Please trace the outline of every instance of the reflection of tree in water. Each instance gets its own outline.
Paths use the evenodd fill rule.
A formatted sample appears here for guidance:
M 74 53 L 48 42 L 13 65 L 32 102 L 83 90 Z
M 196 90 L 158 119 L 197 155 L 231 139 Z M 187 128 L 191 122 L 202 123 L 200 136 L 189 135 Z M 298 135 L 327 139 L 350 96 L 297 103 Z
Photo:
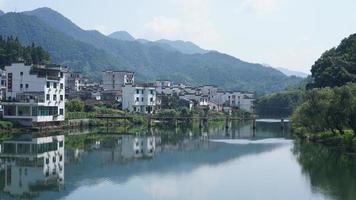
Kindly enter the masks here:
M 320 145 L 308 143 L 302 143 L 296 142 L 294 147 L 293 152 L 301 166 L 304 174 L 308 175 L 309 178 L 313 187 L 320 190 L 325 194 L 337 200 L 356 200 L 356 156 L 347 155 L 332 149 Z

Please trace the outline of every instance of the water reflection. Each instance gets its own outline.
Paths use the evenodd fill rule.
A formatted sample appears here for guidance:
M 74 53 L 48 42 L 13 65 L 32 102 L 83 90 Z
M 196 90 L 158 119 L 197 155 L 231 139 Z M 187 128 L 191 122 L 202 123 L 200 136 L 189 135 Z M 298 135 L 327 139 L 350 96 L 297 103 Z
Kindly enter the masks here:
M 210 123 L 202 127 L 192 124 L 184 124 L 175 128 L 164 126 L 125 135 L 116 134 L 110 135 L 89 132 L 78 132 L 72 135 L 31 138 L 28 134 L 16 139 L 3 142 L 1 148 L 0 199 L 32 198 L 37 199 L 95 199 L 99 198 L 110 199 L 192 199 L 235 199 L 239 197 L 243 199 L 259 199 L 263 197 L 277 199 L 354 199 L 356 194 L 352 189 L 355 185 L 355 162 L 348 161 L 342 156 L 332 157 L 333 151 L 300 144 L 291 142 L 287 126 L 282 129 L 280 123 L 258 122 L 257 129 L 252 130 L 252 123 L 232 121 L 226 129 L 225 123 Z M 273 188 L 276 184 L 285 189 L 276 195 Z M 260 191 L 252 194 L 249 190 Z M 265 179 L 273 175 L 274 179 Z M 305 178 L 311 182 L 311 188 Z M 302 168 L 304 173 L 299 173 Z
M 38 138 L 32 138 L 28 135 L 25 135 L 15 140 L 9 140 L 2 143 L 0 156 L 1 160 L 2 180 L 2 189 L 5 194 L 9 194 L 13 196 L 24 197 L 33 197 L 38 196 L 41 191 L 46 190 L 54 190 L 58 191 L 61 190 L 64 183 L 64 136 L 58 136 Z
M 320 191 L 326 195 L 331 197 L 336 200 L 352 200 L 356 199 L 356 159 L 355 155 L 348 155 L 337 150 L 327 148 L 323 146 L 309 143 L 296 143 L 294 146 L 293 151 L 298 161 L 302 167 L 303 173 L 307 177 L 309 178 L 315 192 Z

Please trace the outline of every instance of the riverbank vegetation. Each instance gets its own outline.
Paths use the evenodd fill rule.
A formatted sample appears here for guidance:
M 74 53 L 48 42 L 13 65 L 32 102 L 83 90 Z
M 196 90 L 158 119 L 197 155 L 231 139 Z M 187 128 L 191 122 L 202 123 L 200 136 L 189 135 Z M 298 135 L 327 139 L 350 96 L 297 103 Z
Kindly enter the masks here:
M 356 33 L 348 38 L 343 40 L 339 46 L 328 51 L 323 54 L 320 59 L 316 61 L 312 68 L 312 81 L 305 86 L 307 90 L 303 92 L 303 99 L 301 104 L 295 109 L 291 118 L 293 131 L 299 136 L 306 139 L 331 145 L 344 147 L 352 151 L 356 151 Z
M 312 140 L 328 143 L 336 143 L 341 145 L 344 144 L 348 147 L 356 146 L 356 84 L 350 83 L 344 86 L 331 88 L 329 87 L 318 89 L 312 89 L 305 92 L 304 97 L 304 101 L 294 112 L 291 118 L 292 120 L 292 127 L 295 133 L 302 137 L 306 137 Z

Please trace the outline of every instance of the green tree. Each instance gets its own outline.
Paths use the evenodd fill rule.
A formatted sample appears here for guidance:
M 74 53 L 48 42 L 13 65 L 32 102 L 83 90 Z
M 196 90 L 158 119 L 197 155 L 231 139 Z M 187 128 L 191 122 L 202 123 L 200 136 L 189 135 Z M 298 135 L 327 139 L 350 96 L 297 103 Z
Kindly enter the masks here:
M 325 52 L 315 63 L 312 67 L 311 71 L 312 73 L 313 83 L 308 85 L 308 88 L 314 88 L 342 86 L 350 82 L 356 82 L 356 34 L 354 34 L 343 40 L 339 46 L 330 50 Z
M 67 102 L 66 103 L 66 107 L 69 112 L 82 112 L 84 111 L 85 103 L 78 99 L 74 99 L 72 100 L 71 100 Z

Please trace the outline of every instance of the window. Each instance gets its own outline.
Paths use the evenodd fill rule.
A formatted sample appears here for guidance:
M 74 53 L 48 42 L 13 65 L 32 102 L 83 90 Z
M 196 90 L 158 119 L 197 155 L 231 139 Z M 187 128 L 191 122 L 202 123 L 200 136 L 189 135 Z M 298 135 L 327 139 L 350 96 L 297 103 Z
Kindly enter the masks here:
M 134 111 L 136 112 L 136 107 L 134 107 Z
M 57 95 L 54 94 L 53 97 L 53 101 L 56 101 L 57 99 Z
M 23 72 L 20 72 L 20 76 L 23 76 Z
M 63 83 L 60 83 L 60 89 L 63 89 L 64 88 Z
M 46 164 L 49 164 L 49 158 L 46 158 Z
M 63 72 L 60 72 L 60 77 L 63 78 Z
M 142 90 L 141 93 L 144 94 L 144 90 Z
M 153 96 L 154 91 L 152 90 L 150 90 L 150 94 L 152 94 Z
M 47 82 L 47 88 L 50 88 L 50 82 Z
M 61 155 L 60 154 L 59 161 L 62 161 L 63 160 L 63 156 Z
M 153 102 L 153 98 L 150 98 L 150 102 Z
M 54 155 L 53 159 L 53 163 L 56 163 L 56 157 Z
M 137 88 L 136 90 L 136 94 L 139 94 L 139 90 Z
M 139 100 L 139 97 L 136 97 L 136 102 L 140 101 Z
M 27 84 L 25 84 L 25 88 L 28 89 L 29 87 L 29 85 Z
M 57 88 L 57 83 L 53 83 L 53 88 L 57 89 L 55 88 Z
M 61 141 L 59 143 L 59 147 L 63 147 L 64 143 L 65 142 Z M 62 108 L 62 110 L 63 110 L 63 109 Z
M 63 101 L 63 95 L 60 95 L 60 101 Z
M 63 115 L 64 114 L 64 110 L 62 109 L 60 109 L 60 115 Z
M 20 84 L 20 89 L 23 89 L 23 84 Z
M 142 97 L 141 99 L 142 103 L 144 101 L 144 97 Z
M 49 101 L 50 101 L 50 95 L 48 93 L 46 96 L 46 100 Z

